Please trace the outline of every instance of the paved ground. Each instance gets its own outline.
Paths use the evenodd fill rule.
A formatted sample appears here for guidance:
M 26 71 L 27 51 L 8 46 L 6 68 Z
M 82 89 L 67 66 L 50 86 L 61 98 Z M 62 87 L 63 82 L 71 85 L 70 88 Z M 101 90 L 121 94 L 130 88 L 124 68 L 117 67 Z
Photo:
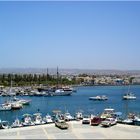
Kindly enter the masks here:
M 0 139 L 140 139 L 140 126 L 132 126 L 120 124 L 118 124 L 109 128 L 104 128 L 100 126 L 96 126 L 84 125 L 80 122 L 72 121 L 74 122 L 69 122 L 69 129 L 67 130 L 62 130 L 58 128 L 53 124 L 38 126 L 25 127 L 21 128 L 16 128 L 5 130 L 0 130 Z

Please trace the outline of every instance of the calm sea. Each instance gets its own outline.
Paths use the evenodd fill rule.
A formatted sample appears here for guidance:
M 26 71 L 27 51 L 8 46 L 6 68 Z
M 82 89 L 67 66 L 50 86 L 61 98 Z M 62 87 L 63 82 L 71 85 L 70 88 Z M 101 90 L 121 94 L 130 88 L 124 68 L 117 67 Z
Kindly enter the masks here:
M 113 108 L 117 111 L 122 112 L 124 116 L 127 112 L 129 112 L 140 113 L 140 86 L 131 86 L 130 89 L 136 96 L 138 98 L 135 100 L 131 100 L 127 101 L 123 100 L 122 99 L 123 94 L 128 91 L 128 86 L 95 86 L 91 87 L 78 87 L 76 88 L 77 92 L 72 94 L 72 96 L 64 96 L 44 97 L 39 97 L 33 96 L 35 97 L 27 96 L 20 96 L 17 98 L 31 99 L 32 101 L 30 105 L 28 106 L 24 106 L 24 108 L 20 110 L 10 111 L 1 111 L 0 114 L 0 119 L 3 120 L 7 120 L 11 123 L 17 116 L 20 120 L 22 117 L 22 115 L 26 113 L 33 114 L 39 111 L 44 117 L 47 113 L 52 114 L 53 109 L 54 110 L 60 110 L 64 113 L 67 109 L 73 116 L 78 110 L 82 110 L 84 114 L 94 114 L 101 113 L 104 109 L 109 107 Z M 98 95 L 104 95 L 108 96 L 109 99 L 106 101 L 95 101 L 89 100 L 89 97 L 93 96 L 97 96 Z M 0 103 L 3 103 L 8 97 L 0 97 Z

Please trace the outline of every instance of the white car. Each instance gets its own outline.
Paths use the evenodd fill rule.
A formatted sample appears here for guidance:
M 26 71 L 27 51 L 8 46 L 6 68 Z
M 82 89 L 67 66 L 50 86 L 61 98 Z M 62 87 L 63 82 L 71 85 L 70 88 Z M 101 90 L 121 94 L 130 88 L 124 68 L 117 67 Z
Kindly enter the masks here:
M 83 116 L 82 124 L 90 124 L 90 116 L 86 115 Z
M 105 127 L 109 127 L 113 125 L 117 124 L 117 119 L 115 118 L 106 118 L 105 120 L 101 122 L 101 125 Z

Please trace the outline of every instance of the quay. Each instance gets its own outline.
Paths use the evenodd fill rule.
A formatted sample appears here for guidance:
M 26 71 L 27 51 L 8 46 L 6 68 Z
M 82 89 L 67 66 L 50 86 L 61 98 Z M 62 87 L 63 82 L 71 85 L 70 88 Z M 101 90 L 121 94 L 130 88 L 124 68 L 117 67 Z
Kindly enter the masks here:
M 139 135 L 140 129 L 140 127 L 139 126 L 135 126 L 120 124 L 107 128 L 102 127 L 99 125 L 100 126 L 83 125 L 81 121 L 70 121 L 72 122 L 68 122 L 69 126 L 70 127 L 66 130 L 62 130 L 56 127 L 54 123 L 52 124 L 41 125 L 37 126 L 33 126 L 20 128 L 16 128 L 0 130 L 0 139 L 140 139 L 140 133 Z

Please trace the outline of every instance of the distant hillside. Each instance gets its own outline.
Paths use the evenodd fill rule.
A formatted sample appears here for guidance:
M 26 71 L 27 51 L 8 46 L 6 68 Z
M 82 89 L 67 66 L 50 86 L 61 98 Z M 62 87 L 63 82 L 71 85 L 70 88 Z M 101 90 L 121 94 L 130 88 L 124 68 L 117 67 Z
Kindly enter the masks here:
M 140 70 L 100 70 L 96 69 L 98 70 L 84 69 L 61 69 L 60 67 L 59 72 L 60 73 L 63 75 L 76 75 L 84 73 L 89 74 L 107 75 L 111 74 L 114 75 L 112 74 L 122 75 L 126 74 L 135 75 L 140 75 Z M 33 74 L 37 73 L 35 74 L 40 74 L 47 73 L 47 68 L 1 68 L 0 71 L 1 75 L 3 73 L 10 73 L 25 74 L 23 73 L 29 74 L 29 73 Z M 57 73 L 57 69 L 55 68 L 48 68 L 48 73 L 51 74 L 55 74 Z

